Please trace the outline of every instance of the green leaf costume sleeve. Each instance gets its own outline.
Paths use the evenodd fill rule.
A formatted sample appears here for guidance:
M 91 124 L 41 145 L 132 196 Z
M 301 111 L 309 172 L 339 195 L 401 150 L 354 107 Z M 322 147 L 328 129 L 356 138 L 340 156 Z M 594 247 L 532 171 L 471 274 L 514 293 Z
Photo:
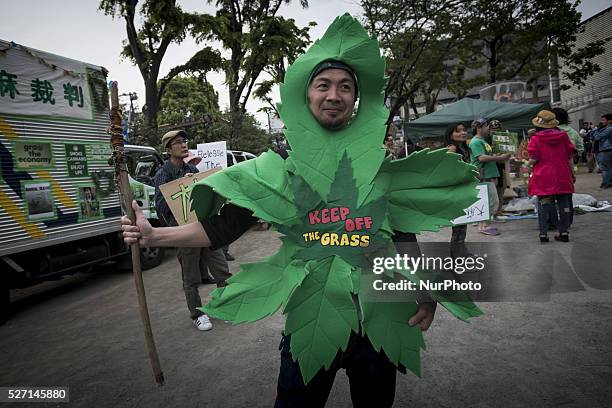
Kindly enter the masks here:
M 192 190 L 193 207 L 198 215 L 207 215 L 207 208 L 203 209 L 200 200 L 210 190 L 205 187 L 212 188 L 215 192 L 227 198 L 234 204 L 252 210 L 255 216 L 270 222 L 278 224 L 290 224 L 296 220 L 297 212 L 293 196 L 289 190 L 287 173 L 284 169 L 285 165 L 284 160 L 274 152 L 268 151 L 255 159 L 243 162 L 238 165 L 225 169 L 206 178 L 193 185 Z
M 464 209 L 470 206 L 476 199 L 477 193 L 473 183 L 477 174 L 474 167 L 463 162 L 459 155 L 448 152 L 446 148 L 433 151 L 425 149 L 414 153 L 404 159 L 384 163 L 376 178 L 374 195 L 382 190 L 389 195 L 389 218 L 392 229 L 404 232 L 437 231 L 442 226 L 452 226 L 450 220 L 465 214 Z
M 280 90 L 282 102 L 278 109 L 286 127 L 285 133 L 292 149 L 286 162 L 272 151 L 224 170 L 201 181 L 192 188 L 192 205 L 199 217 L 205 217 L 215 210 L 213 192 L 236 205 L 252 210 L 255 215 L 271 223 L 283 234 L 283 244 L 278 253 L 258 263 L 242 265 L 242 269 L 228 281 L 228 286 L 213 291 L 211 301 L 202 309 L 213 316 L 236 323 L 256 321 L 282 308 L 287 317 L 285 333 L 291 336 L 290 348 L 293 358 L 298 361 L 305 383 L 309 382 L 318 371 L 329 367 L 339 350 L 345 350 L 352 332 L 367 336 L 375 348 L 384 352 L 395 365 L 403 365 L 420 376 L 420 349 L 425 347 L 419 326 L 409 327 L 408 321 L 418 308 L 414 302 L 372 302 L 360 297 L 361 283 L 372 272 L 362 268 L 373 256 L 396 255 L 392 240 L 393 231 L 418 232 L 446 226 L 476 200 L 476 172 L 456 155 L 445 150 L 419 152 L 397 161 L 386 160 L 382 145 L 387 115 L 383 98 L 385 65 L 376 40 L 369 38 L 360 23 L 347 14 L 333 21 L 323 37 L 289 67 Z M 341 130 L 331 131 L 323 128 L 308 110 L 307 91 L 311 73 L 318 64 L 328 60 L 341 61 L 352 68 L 358 81 L 359 108 L 351 122 Z M 471 301 L 453 302 L 439 295 L 438 300 L 454 315 L 464 320 L 482 313 Z M 356 300 L 361 307 L 360 322 Z M 418 280 L 418 275 L 409 275 L 409 279 Z
M 213 300 L 200 310 L 217 318 L 231 321 L 235 324 L 246 322 L 253 322 L 273 314 L 287 301 L 293 291 L 303 280 L 306 274 L 305 263 L 293 258 L 296 248 L 294 244 L 285 242 L 277 254 L 267 258 L 261 262 L 241 265 L 242 271 L 229 279 L 226 287 L 216 289 L 212 294 Z

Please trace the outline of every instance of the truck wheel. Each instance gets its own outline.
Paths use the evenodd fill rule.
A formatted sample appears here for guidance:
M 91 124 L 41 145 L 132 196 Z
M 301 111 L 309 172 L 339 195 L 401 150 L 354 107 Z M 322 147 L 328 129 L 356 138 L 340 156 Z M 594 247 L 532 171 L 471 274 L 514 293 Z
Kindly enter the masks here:
M 154 248 L 153 246 L 148 248 L 140 248 L 140 252 L 141 266 L 143 270 L 150 269 L 159 265 L 162 261 L 164 257 L 165 252 L 163 247 Z

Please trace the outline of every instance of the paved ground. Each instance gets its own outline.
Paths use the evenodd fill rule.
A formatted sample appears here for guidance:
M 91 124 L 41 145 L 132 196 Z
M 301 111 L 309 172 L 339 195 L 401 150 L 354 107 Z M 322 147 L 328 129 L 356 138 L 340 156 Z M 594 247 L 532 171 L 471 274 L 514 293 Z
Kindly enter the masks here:
M 198 332 L 187 317 L 176 259 L 169 253 L 163 264 L 145 273 L 146 287 L 155 336 L 166 380 L 164 388 L 155 386 L 145 351 L 131 274 L 118 272 L 111 267 L 15 293 L 15 314 L 0 330 L 0 386 L 36 385 L 41 386 L 70 386 L 71 407 L 269 407 L 273 405 L 279 361 L 278 345 L 284 319 L 277 315 L 254 324 L 235 326 L 216 320 L 212 332 Z M 572 288 L 553 295 L 549 302 L 481 303 L 485 315 L 465 325 L 439 307 L 434 324 L 426 334 L 427 350 L 422 354 L 423 378 L 401 374 L 397 381 L 396 407 L 488 407 L 499 406 L 522 407 L 612 407 L 612 290 L 610 246 L 612 239 L 612 212 L 575 216 L 570 244 L 550 243 L 566 258 L 570 273 L 582 268 L 590 273 L 589 277 L 579 276 Z M 468 240 L 510 242 L 524 245 L 526 257 L 539 246 L 535 219 L 499 224 L 502 236 L 490 238 L 477 234 L 476 228 L 469 228 Z M 242 262 L 254 261 L 273 252 L 279 245 L 276 233 L 251 231 L 232 246 L 232 253 Z M 612 201 L 612 190 L 598 191 L 599 174 L 580 174 L 577 191 Z M 339 373 L 328 403 L 329 407 L 351 407 L 346 376 Z M 448 241 L 449 231 L 423 234 L 420 241 Z M 516 269 L 517 280 L 541 271 Z M 205 297 L 213 288 L 209 285 L 200 288 Z M 232 272 L 238 271 L 238 262 L 231 262 Z

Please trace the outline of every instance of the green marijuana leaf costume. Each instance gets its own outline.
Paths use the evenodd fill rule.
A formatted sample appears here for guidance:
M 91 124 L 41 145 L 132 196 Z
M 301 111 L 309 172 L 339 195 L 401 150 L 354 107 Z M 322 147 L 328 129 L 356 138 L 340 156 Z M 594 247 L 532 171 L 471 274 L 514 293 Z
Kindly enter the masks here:
M 242 265 L 241 271 L 228 280 L 229 285 L 213 292 L 211 301 L 202 310 L 214 317 L 238 323 L 255 321 L 273 314 L 280 308 L 286 316 L 285 334 L 291 336 L 290 348 L 293 358 L 298 361 L 304 380 L 307 384 L 322 367 L 328 368 L 339 350 L 346 350 L 351 331 L 368 336 L 375 349 L 382 350 L 395 365 L 403 365 L 420 376 L 420 349 L 425 347 L 420 327 L 409 327 L 407 322 L 417 309 L 416 302 L 377 302 L 358 297 L 362 316 L 359 322 L 354 297 L 360 293 L 360 280 L 373 272 L 362 267 L 364 259 L 379 255 L 395 256 L 396 252 L 392 242 L 393 231 L 411 232 L 436 231 L 441 227 L 451 225 L 450 220 L 464 214 L 463 210 L 476 201 L 476 172 L 457 155 L 444 150 L 424 150 L 397 161 L 386 160 L 382 142 L 388 113 L 383 104 L 384 68 L 377 41 L 369 37 L 363 27 L 346 13 L 334 21 L 323 37 L 291 65 L 281 86 L 280 115 L 286 127 L 285 134 L 292 148 L 287 161 L 270 150 L 257 158 L 223 170 L 195 184 L 192 193 L 192 205 L 200 219 L 219 210 L 219 195 L 234 204 L 248 209 L 284 234 L 280 251 L 260 262 Z M 307 89 L 311 73 L 318 64 L 327 60 L 337 60 L 349 65 L 356 74 L 360 96 L 358 111 L 350 125 L 339 131 L 325 130 L 308 110 Z M 303 234 L 314 231 L 346 233 L 344 221 L 310 225 L 308 212 L 333 207 L 350 208 L 350 217 L 371 217 L 372 225 L 367 231 L 353 231 L 369 234 L 369 247 L 324 245 L 318 240 L 306 241 Z M 472 302 L 447 302 L 442 295 L 434 295 L 448 310 L 462 320 L 482 314 Z M 419 278 L 404 271 L 397 271 L 413 281 Z

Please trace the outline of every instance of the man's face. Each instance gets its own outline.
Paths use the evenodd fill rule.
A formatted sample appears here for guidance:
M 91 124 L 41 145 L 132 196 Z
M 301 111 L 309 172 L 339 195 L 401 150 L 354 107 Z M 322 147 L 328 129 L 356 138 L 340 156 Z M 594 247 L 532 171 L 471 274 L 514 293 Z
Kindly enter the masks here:
M 327 129 L 332 130 L 338 130 L 347 124 L 352 116 L 356 95 L 356 87 L 353 78 L 347 71 L 340 69 L 327 69 L 318 74 L 311 82 L 308 88 L 308 99 L 309 109 L 320 124 Z
M 167 146 L 167 150 L 170 156 L 178 159 L 182 159 L 188 157 L 189 153 L 188 148 L 187 141 L 182 135 L 176 137 L 169 142 Z
M 612 122 L 610 121 L 605 117 L 601 117 L 602 123 L 605 125 L 603 126 L 607 126 Z
M 481 137 L 485 137 L 489 136 L 490 130 L 488 124 L 486 124 L 478 128 L 477 132 Z

